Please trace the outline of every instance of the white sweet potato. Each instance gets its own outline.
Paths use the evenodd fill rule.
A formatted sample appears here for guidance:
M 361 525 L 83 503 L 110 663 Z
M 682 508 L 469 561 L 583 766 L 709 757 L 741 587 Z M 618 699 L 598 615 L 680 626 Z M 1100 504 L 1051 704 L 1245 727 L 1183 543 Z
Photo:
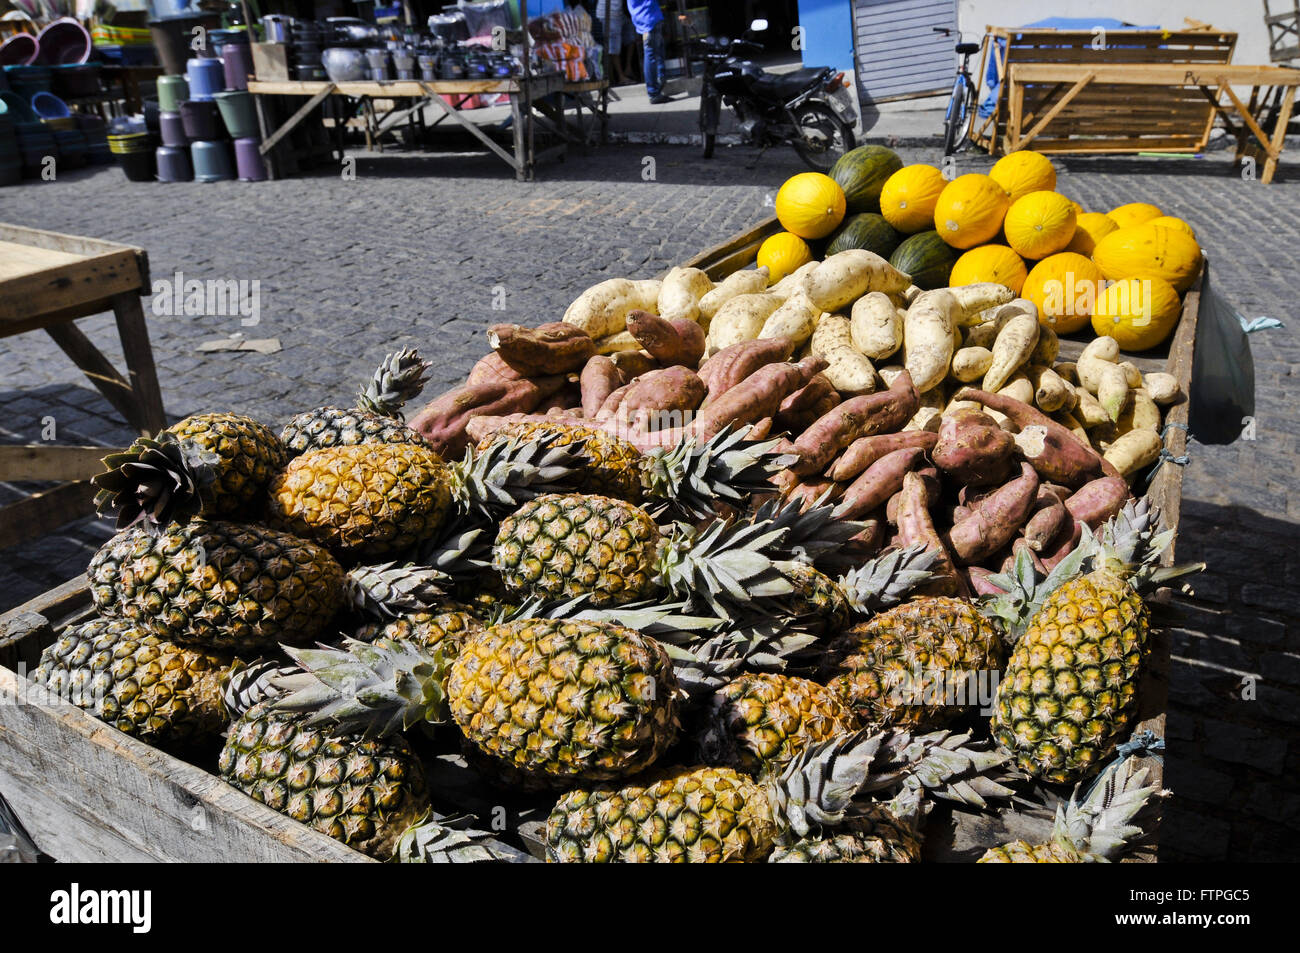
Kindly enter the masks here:
M 812 334 L 812 354 L 827 361 L 828 366 L 824 373 L 840 394 L 857 395 L 872 393 L 876 388 L 876 378 L 874 368 L 869 359 L 852 345 L 850 320 L 838 314 L 823 314 Z
M 1116 438 L 1105 452 L 1104 459 L 1127 479 L 1139 470 L 1152 463 L 1159 457 L 1163 444 L 1162 439 L 1156 431 L 1140 428 L 1130 431 Z
M 1026 369 L 1027 376 L 1034 388 L 1033 403 L 1041 410 L 1050 414 L 1063 408 L 1070 398 L 1069 386 L 1049 367 L 1030 363 Z
M 1022 371 L 1017 371 L 1007 383 L 995 393 L 1012 398 L 1026 404 L 1032 405 L 1034 401 L 1034 387 L 1028 376 Z
M 723 304 L 711 321 L 706 341 L 707 353 L 711 355 L 733 344 L 756 339 L 766 320 L 783 302 L 778 296 L 763 293 L 736 296 Z
M 1105 365 L 1113 365 L 1118 361 L 1120 350 L 1117 340 L 1109 336 L 1098 336 L 1084 348 L 1076 364 L 1080 383 L 1096 396 Z
M 948 289 L 957 301 L 959 311 L 956 317 L 956 323 L 963 326 L 981 323 L 980 316 L 986 310 L 1011 302 L 1015 297 L 1014 291 L 1001 284 L 992 282 L 983 282 Z
M 1177 401 L 1181 393 L 1179 383 L 1174 375 L 1162 372 L 1153 372 L 1144 376 L 1143 387 L 1155 403 L 1162 406 L 1171 404 Z
M 940 289 L 921 293 L 910 306 L 904 320 L 904 368 L 909 371 L 918 393 L 925 393 L 942 382 L 947 375 L 953 355 L 953 328 L 958 307 L 956 300 L 947 289 Z
M 997 322 L 989 320 L 974 326 L 963 328 L 963 345 L 967 347 L 979 347 L 990 349 L 995 341 L 999 328 Z
M 849 249 L 830 256 L 810 272 L 807 283 L 807 291 L 813 303 L 823 310 L 832 313 L 838 312 L 869 291 L 891 292 L 905 289 L 910 283 L 910 277 L 894 268 L 880 255 L 861 249 Z
M 1036 316 L 1017 312 L 1009 316 L 999 332 L 992 348 L 993 361 L 983 380 L 982 389 L 991 392 L 999 392 L 1020 367 L 1028 361 L 1036 346 L 1039 333 L 1039 325 Z
M 754 294 L 764 292 L 767 288 L 769 277 L 769 270 L 765 266 L 755 269 L 744 269 L 733 272 L 699 298 L 699 312 L 702 319 L 711 320 L 722 305 L 728 300 L 742 294 Z
M 1029 359 L 1032 364 L 1043 365 L 1050 368 L 1059 354 L 1059 339 L 1054 330 L 1050 327 L 1040 324 L 1038 340 L 1034 350 Z
M 694 321 L 698 320 L 700 313 L 700 298 L 713 289 L 713 283 L 706 273 L 697 268 L 681 267 L 673 267 L 662 281 L 657 298 L 657 315 L 667 320 L 684 319 Z
M 986 347 L 978 346 L 966 346 L 956 351 L 953 356 L 951 368 L 953 377 L 964 383 L 969 383 L 983 377 L 992 365 L 993 359 L 993 352 Z
M 873 291 L 861 296 L 853 305 L 850 316 L 852 343 L 862 353 L 871 359 L 882 360 L 891 356 L 903 345 L 903 316 L 888 295 L 882 292 Z
M 636 309 L 655 311 L 661 283 L 657 280 L 632 280 L 614 277 L 589 288 L 570 304 L 563 317 L 564 322 L 573 324 L 585 331 L 594 339 L 599 339 L 625 330 L 627 313 Z
M 816 307 L 802 289 L 797 289 L 766 318 L 757 336 L 760 339 L 779 337 L 786 337 L 800 344 L 811 337 L 822 315 L 821 310 Z
M 1096 398 L 1113 422 L 1118 420 L 1129 398 L 1130 392 L 1128 376 L 1123 368 L 1117 364 L 1102 364 L 1098 370 Z
M 1159 432 L 1161 424 L 1161 414 L 1159 408 L 1144 388 L 1134 388 L 1131 392 L 1131 400 L 1117 422 L 1118 433 L 1122 434 L 1134 429 L 1147 429 Z
M 797 289 L 802 287 L 806 290 L 809 277 L 821 262 L 812 259 L 766 289 L 767 293 L 778 295 L 783 299 L 787 297 Z

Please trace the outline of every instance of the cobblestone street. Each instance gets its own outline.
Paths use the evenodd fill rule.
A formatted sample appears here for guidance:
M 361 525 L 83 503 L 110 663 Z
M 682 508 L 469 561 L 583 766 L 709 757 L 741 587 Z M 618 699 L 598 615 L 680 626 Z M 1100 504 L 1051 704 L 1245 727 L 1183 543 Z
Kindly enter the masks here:
M 516 183 L 502 164 L 484 156 L 358 156 L 356 181 L 320 176 L 253 185 L 128 183 L 116 168 L 70 173 L 55 182 L 0 189 L 0 221 L 140 245 L 148 251 L 152 277 L 260 281 L 260 322 L 243 327 L 240 316 L 148 317 L 168 417 L 206 410 L 234 410 L 279 426 L 294 412 L 327 403 L 348 403 L 384 352 L 415 345 L 436 363 L 428 397 L 458 381 L 487 349 L 482 332 L 489 323 L 556 321 L 577 292 L 607 276 L 649 277 L 767 216 L 777 186 L 802 166 L 792 152 L 770 152 L 756 162 L 751 150 L 724 149 L 709 163 L 693 147 L 622 146 L 541 167 L 535 184 Z M 1209 257 L 1215 286 L 1247 319 L 1267 314 L 1286 326 L 1251 335 L 1258 389 L 1254 439 L 1216 447 L 1190 444 L 1178 552 L 1180 560 L 1206 560 L 1211 570 L 1194 581 L 1195 599 L 1180 600 L 1171 677 L 1166 782 L 1175 794 L 1165 809 L 1161 857 L 1173 860 L 1292 860 L 1300 840 L 1300 463 L 1296 382 L 1300 374 L 1300 323 L 1291 271 L 1300 239 L 1300 169 L 1292 158 L 1271 187 L 1239 179 L 1222 153 L 1203 160 L 1073 159 L 1058 162 L 1058 189 L 1092 211 L 1141 199 L 1192 222 Z M 52 417 L 59 443 L 123 446 L 133 435 L 48 336 L 38 332 L 0 340 L 0 443 L 37 443 Z M 109 530 L 105 523 L 87 519 L 29 545 L 0 550 L 0 609 L 16 605 L 80 573 Z M 279 353 L 200 353 L 198 345 L 238 332 L 249 338 L 279 338 Z M 121 364 L 111 313 L 79 323 L 110 359 Z M 906 161 L 937 162 L 935 149 L 899 149 Z M 0 504 L 32 491 L 30 486 L 0 484 Z M 960 171 L 983 171 L 988 161 L 966 157 Z

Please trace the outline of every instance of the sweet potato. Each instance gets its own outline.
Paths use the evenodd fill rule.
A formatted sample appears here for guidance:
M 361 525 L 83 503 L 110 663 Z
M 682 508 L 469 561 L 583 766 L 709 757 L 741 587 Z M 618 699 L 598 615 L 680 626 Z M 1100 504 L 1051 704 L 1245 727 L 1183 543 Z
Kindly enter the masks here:
M 966 346 L 955 351 L 951 363 L 951 374 L 960 382 L 969 383 L 983 377 L 992 365 L 993 359 L 993 352 L 984 346 Z
M 817 373 L 802 387 L 783 400 L 772 424 L 779 432 L 800 433 L 818 418 L 840 402 L 839 395 L 823 373 Z
M 739 343 L 723 349 L 707 359 L 700 367 L 699 374 L 708 389 L 706 405 L 765 365 L 788 360 L 794 351 L 795 343 L 788 339 L 766 339 Z
M 815 260 L 811 260 L 776 282 L 766 289 L 768 293 L 779 295 L 783 300 L 801 288 L 806 291 L 808 279 L 812 271 L 816 269 L 821 262 Z
M 928 452 L 933 449 L 938 439 L 938 434 L 925 431 L 912 431 L 889 434 L 878 434 L 859 438 L 849 445 L 839 457 L 832 462 L 825 472 L 828 477 L 837 480 L 851 480 L 886 454 L 910 447 L 918 447 Z
M 1091 479 L 1101 476 L 1106 469 L 1102 459 L 1095 451 L 1081 443 L 1071 431 L 1036 409 L 1015 399 L 972 388 L 965 388 L 958 393 L 959 398 L 975 400 L 983 405 L 1006 415 L 1020 431 L 1016 436 L 1016 442 L 1025 456 L 1033 465 L 1043 479 L 1073 487 L 1079 486 Z M 1025 430 L 1031 427 L 1036 429 L 1026 436 Z
M 1059 339 L 1054 329 L 1040 322 L 1038 341 L 1029 360 L 1033 364 L 1051 367 L 1059 354 Z
M 624 382 L 630 382 L 636 378 L 658 367 L 658 363 L 648 354 L 640 350 L 625 350 L 612 355 L 611 358 L 619 370 Z
M 1012 302 L 1016 294 L 1004 285 L 994 282 L 981 282 L 948 289 L 957 301 L 958 309 L 954 322 L 959 325 L 977 324 L 982 320 L 979 316 L 989 309 Z
M 1037 344 L 1040 326 L 1035 316 L 1017 313 L 1009 319 L 999 332 L 992 347 L 993 361 L 983 380 L 982 390 L 996 392 L 1002 389 L 1020 367 L 1028 361 Z
M 931 569 L 934 579 L 923 590 L 927 595 L 966 596 L 968 592 L 964 578 L 958 573 L 950 552 L 934 526 L 927 504 L 927 491 L 923 477 L 915 473 L 907 473 L 904 477 L 897 512 L 898 538 L 901 546 L 920 545 L 939 554 Z
M 604 355 L 612 355 L 624 352 L 638 352 L 641 347 L 628 330 L 624 329 L 619 332 L 593 340 L 594 353 Z
M 910 277 L 891 266 L 887 260 L 872 252 L 860 249 L 850 249 L 828 256 L 809 273 L 805 287 L 812 302 L 824 312 L 836 313 L 869 291 L 894 292 L 903 290 L 910 284 Z
M 919 405 L 919 396 L 913 386 L 910 374 L 903 371 L 888 390 L 847 400 L 816 421 L 794 442 L 801 459 L 793 467 L 801 476 L 823 472 L 831 459 L 856 439 L 876 434 L 896 432 L 916 411 Z
M 767 317 L 757 335 L 759 339 L 786 337 L 800 344 L 812 337 L 822 313 L 811 301 L 802 289 L 797 289 Z
M 703 407 L 689 429 L 701 442 L 709 440 L 726 426 L 753 423 L 765 417 L 774 416 L 784 399 L 807 382 L 803 368 L 795 364 L 780 363 L 766 365 Z
M 615 417 L 628 390 L 633 386 L 634 381 L 616 388 L 608 394 L 594 415 L 593 420 L 600 421 Z
M 580 378 L 581 404 L 584 416 L 594 418 L 605 400 L 613 391 L 622 385 L 622 379 L 616 363 L 607 356 L 595 355 L 590 358 L 584 366 Z
M 801 511 L 806 511 L 830 491 L 826 498 L 826 502 L 833 502 L 841 498 L 844 488 L 843 484 L 827 480 L 812 480 L 805 482 L 801 481 L 791 487 L 786 495 L 787 499 L 800 501 Z
M 685 320 L 695 323 L 700 315 L 700 298 L 713 289 L 713 283 L 706 273 L 695 267 L 673 267 L 664 278 L 658 293 L 656 312 L 666 320 Z
M 1021 474 L 1005 484 L 987 498 L 969 517 L 953 526 L 948 535 L 954 555 L 963 563 L 972 564 L 989 557 L 1011 541 L 1025 523 L 1035 500 L 1039 484 L 1039 477 L 1033 466 L 1026 462 L 1021 464 Z
M 409 423 L 410 427 L 425 436 L 439 453 L 446 457 L 459 457 L 468 444 L 467 421 L 475 416 L 486 415 L 497 416 L 515 412 L 530 413 L 544 400 L 566 385 L 567 379 L 563 374 L 511 382 L 463 386 L 444 393 L 425 406 Z
M 725 302 L 712 319 L 706 337 L 706 353 L 713 354 L 732 345 L 757 338 L 767 318 L 784 302 L 782 298 L 770 294 L 763 293 L 737 296 Z
M 963 346 L 990 349 L 995 341 L 999 329 L 996 321 L 987 321 L 981 324 L 963 329 Z M 981 378 L 987 367 L 980 373 Z M 990 365 L 991 363 L 991 349 L 990 351 Z
M 1032 550 L 1038 552 L 1048 547 L 1073 520 L 1061 497 L 1044 485 L 1040 485 L 1031 513 L 1023 528 L 1023 535 Z
M 703 330 L 695 321 L 683 319 L 668 320 L 643 310 L 635 310 L 628 314 L 628 330 L 639 345 L 664 367 L 680 365 L 693 369 L 698 366 L 705 349 L 705 335 Z
M 1102 477 L 1084 485 L 1066 499 L 1065 504 L 1072 517 L 1094 530 L 1120 511 L 1130 496 L 1130 490 L 1126 481 L 1119 477 Z
M 1059 539 L 1037 556 L 1044 570 L 1048 573 L 1077 547 L 1081 538 L 1081 524 L 1076 520 L 1067 532 L 1063 532 Z
M 767 439 L 771 433 L 774 425 L 774 418 L 769 416 L 761 419 L 754 424 L 747 433 L 746 438 L 755 441 Z
M 479 360 L 470 371 L 466 383 L 470 386 L 491 383 L 507 383 L 523 379 L 531 375 L 523 373 L 508 365 L 498 353 L 494 351 Z
M 869 359 L 852 345 L 850 321 L 840 314 L 825 314 L 812 333 L 812 353 L 830 363 L 825 375 L 840 393 L 854 396 L 872 393 L 876 388 L 876 379 L 874 369 Z
M 635 309 L 652 310 L 656 308 L 661 283 L 657 280 L 632 280 L 614 277 L 589 288 L 570 304 L 563 317 L 563 322 L 577 326 L 595 339 L 618 333 L 625 329 L 627 313 Z
M 932 451 L 932 458 L 937 466 L 959 483 L 968 486 L 1002 482 L 1010 472 L 1015 444 L 1012 435 L 1000 428 L 992 418 L 980 412 L 965 411 L 946 416 L 940 422 L 937 441 Z
M 946 288 L 922 293 L 910 306 L 904 319 L 904 366 L 910 374 L 918 394 L 925 393 L 941 383 L 948 374 L 953 354 L 953 329 L 958 307 L 956 299 Z
M 1066 405 L 1069 397 L 1068 385 L 1049 367 L 1042 365 L 1028 365 L 1027 375 L 1034 388 L 1033 403 L 1046 413 L 1052 413 L 1059 410 Z
M 630 385 L 624 395 L 619 413 L 640 429 L 651 432 L 675 426 L 684 426 L 705 396 L 705 387 L 694 371 L 681 365 L 648 372 Z
M 766 291 L 770 275 L 766 266 L 760 268 L 739 270 L 729 275 L 699 299 L 700 319 L 706 323 L 711 320 L 721 306 L 728 300 L 741 294 L 753 294 Z
M 1158 432 L 1146 429 L 1135 429 L 1116 438 L 1106 451 L 1103 458 L 1122 475 L 1127 478 L 1159 458 L 1164 443 Z
M 1144 387 L 1152 399 L 1159 405 L 1167 405 L 1176 402 L 1180 396 L 1181 390 L 1177 379 L 1174 375 L 1162 372 L 1154 372 L 1144 376 Z
M 1130 390 L 1130 401 L 1116 423 L 1118 432 L 1122 434 L 1135 429 L 1160 430 L 1162 421 L 1159 408 L 1144 388 L 1138 387 Z
M 991 570 L 978 566 L 970 566 L 965 571 L 972 592 L 975 597 L 1004 595 L 1005 591 L 990 581 L 989 576 L 993 574 Z
M 562 322 L 549 322 L 534 328 L 527 328 L 517 324 L 494 324 L 487 329 L 487 342 L 505 363 L 526 375 L 567 373 L 579 369 L 595 351 L 595 344 L 590 335 L 575 325 Z
M 901 490 L 904 475 L 915 468 L 924 460 L 925 451 L 918 446 L 892 451 L 873 463 L 848 486 L 834 515 L 841 519 L 854 519 L 883 505 L 896 493 Z
M 1118 361 L 1120 350 L 1118 343 L 1112 336 L 1097 336 L 1085 347 L 1076 364 L 1079 381 L 1086 389 L 1096 394 L 1100 383 L 1100 376 L 1106 365 L 1113 365 Z M 1127 375 L 1124 382 L 1127 384 Z
M 850 316 L 852 345 L 869 359 L 882 360 L 889 357 L 899 350 L 903 341 L 903 315 L 888 296 L 881 292 L 873 291 L 859 298 L 853 305 Z

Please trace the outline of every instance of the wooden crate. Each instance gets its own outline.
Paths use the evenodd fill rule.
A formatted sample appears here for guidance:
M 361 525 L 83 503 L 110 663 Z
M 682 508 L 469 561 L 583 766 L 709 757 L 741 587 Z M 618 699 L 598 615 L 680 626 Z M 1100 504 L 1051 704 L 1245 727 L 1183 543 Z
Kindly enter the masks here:
M 1139 65 L 1209 65 L 1230 63 L 1238 35 L 1225 31 L 1108 31 L 1102 49 L 1095 48 L 1097 35 L 1089 31 L 987 27 L 977 85 L 981 89 L 991 61 L 999 81 L 995 109 L 990 117 L 975 119 L 970 138 L 991 154 L 999 148 L 1009 152 L 1018 147 L 1008 133 L 1020 134 L 1020 116 L 1009 93 L 1009 70 L 1020 64 L 1051 64 L 1065 67 Z M 1181 86 L 1131 86 L 1093 83 L 1051 118 L 1051 134 L 1034 138 L 1031 148 L 1044 152 L 1083 151 L 1143 151 L 1198 152 L 1205 146 L 1217 112 L 1198 89 Z M 1046 78 L 1024 87 L 1022 111 L 1044 113 L 1041 105 L 1070 89 L 1070 83 Z
M 12 804 L 42 850 L 61 860 L 134 861 L 369 861 L 367 857 L 256 802 L 203 769 L 125 735 L 76 708 L 48 706 L 27 698 L 22 672 L 31 671 L 59 628 L 91 614 L 90 596 L 84 579 L 75 579 L 0 617 L 0 791 Z M 980 815 L 948 810 L 938 806 L 925 845 L 928 860 L 971 860 L 990 845 L 1017 838 L 1040 842 L 1050 837 L 1051 816 L 1035 814 Z M 440 757 L 430 765 L 430 789 L 459 809 L 487 817 L 503 795 L 474 788 L 472 776 L 454 757 Z M 1164 736 L 1170 642 L 1168 633 L 1157 629 L 1140 689 L 1140 729 Z M 695 257 L 687 264 L 704 269 L 715 279 L 753 264 L 761 241 L 781 228 L 774 217 Z M 1183 317 L 1164 365 L 1188 392 L 1199 302 L 1199 284 L 1186 295 Z M 508 807 L 515 831 L 534 854 L 540 855 L 543 820 L 551 802 L 545 796 L 526 798 Z M 1148 492 L 1176 527 L 1180 510 L 1182 468 L 1161 466 Z M 1172 427 L 1166 445 L 1175 456 L 1184 452 L 1185 432 Z M 1156 855 L 1154 839 L 1129 855 L 1130 860 L 1153 861 Z M 1168 422 L 1187 424 L 1186 402 L 1171 409 Z M 1157 781 L 1163 774 L 1159 759 L 1147 759 Z M 1066 340 L 1062 351 L 1080 350 L 1083 344 Z M 1152 360 L 1140 361 L 1145 370 L 1157 369 Z

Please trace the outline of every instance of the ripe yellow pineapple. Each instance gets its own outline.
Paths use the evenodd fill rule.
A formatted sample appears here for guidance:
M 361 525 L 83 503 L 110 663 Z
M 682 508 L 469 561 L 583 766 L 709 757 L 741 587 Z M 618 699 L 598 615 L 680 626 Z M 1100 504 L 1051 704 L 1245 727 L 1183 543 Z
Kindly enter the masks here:
M 923 816 L 919 792 L 911 790 L 887 803 L 872 803 L 864 805 L 826 836 L 801 839 L 788 846 L 778 847 L 767 860 L 771 863 L 919 863 L 921 859 L 922 841 L 919 829 Z
M 522 443 L 528 443 L 549 437 L 555 446 L 581 445 L 586 458 L 579 487 L 586 493 L 615 497 L 635 503 L 642 501 L 642 454 L 630 443 L 602 430 L 575 425 L 543 422 L 527 422 L 508 425 L 479 443 L 476 453 L 485 454 L 495 445 L 514 439 Z

